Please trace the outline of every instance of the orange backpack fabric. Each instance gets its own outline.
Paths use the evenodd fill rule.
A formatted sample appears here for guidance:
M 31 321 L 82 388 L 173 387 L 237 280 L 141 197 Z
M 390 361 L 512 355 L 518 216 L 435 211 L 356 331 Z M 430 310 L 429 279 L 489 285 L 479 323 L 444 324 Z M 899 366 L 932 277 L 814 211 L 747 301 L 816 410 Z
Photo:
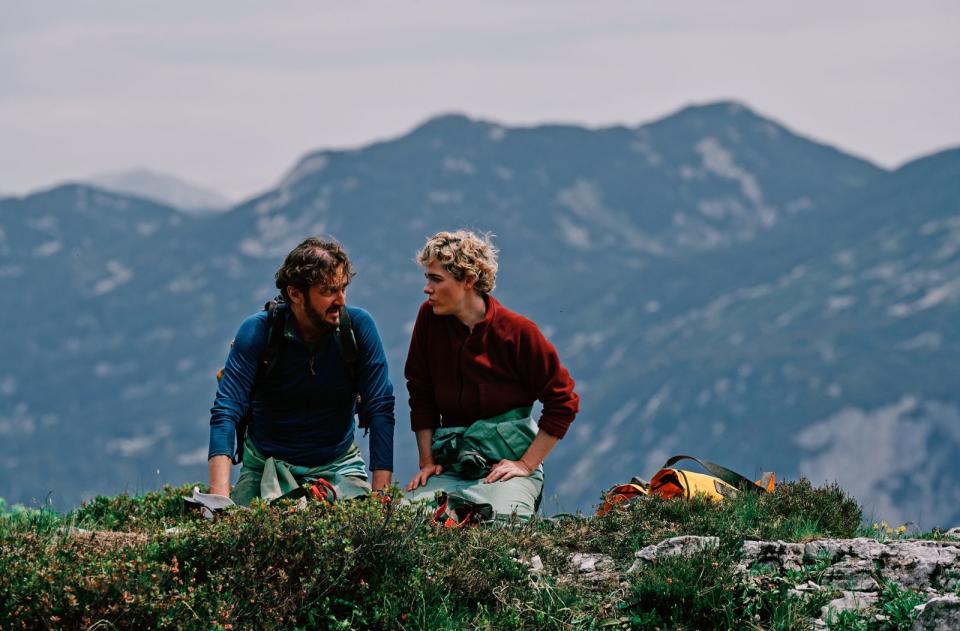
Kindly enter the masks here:
M 648 483 L 636 477 L 629 483 L 614 486 L 604 494 L 604 501 L 597 511 L 598 516 L 605 515 L 617 506 L 623 506 L 641 496 L 648 495 L 657 495 L 666 499 L 679 497 L 689 499 L 700 493 L 716 501 L 736 495 L 741 489 L 757 492 L 772 492 L 775 487 L 775 476 L 772 472 L 764 474 L 761 479 L 755 482 L 731 470 L 711 462 L 684 455 L 678 455 L 669 459 L 660 470 L 655 473 Z M 682 460 L 692 460 L 710 473 L 704 473 L 673 468 L 675 464 Z

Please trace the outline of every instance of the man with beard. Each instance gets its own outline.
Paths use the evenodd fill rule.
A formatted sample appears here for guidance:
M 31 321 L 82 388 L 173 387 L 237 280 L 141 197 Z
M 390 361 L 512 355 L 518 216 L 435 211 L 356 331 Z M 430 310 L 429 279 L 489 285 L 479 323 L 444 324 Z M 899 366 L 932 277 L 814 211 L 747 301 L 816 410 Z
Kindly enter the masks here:
M 230 349 L 211 414 L 208 460 L 210 493 L 230 496 L 236 504 L 247 505 L 254 498 L 274 499 L 306 483 L 321 478 L 332 484 L 340 499 L 370 493 L 371 485 L 356 441 L 354 416 L 357 412 L 369 430 L 373 490 L 380 491 L 390 485 L 393 463 L 394 396 L 383 348 L 374 320 L 366 310 L 345 305 L 346 289 L 355 273 L 340 243 L 310 237 L 292 250 L 274 276 L 282 298 L 274 313 L 265 310 L 247 318 L 240 327 Z M 243 442 L 241 475 L 231 493 L 229 481 L 238 425 L 249 410 L 249 428 Z M 283 334 L 269 369 L 263 369 L 272 324 Z M 357 356 L 352 366 L 348 364 L 345 338 L 352 328 Z M 353 327 L 345 326 L 348 317 Z

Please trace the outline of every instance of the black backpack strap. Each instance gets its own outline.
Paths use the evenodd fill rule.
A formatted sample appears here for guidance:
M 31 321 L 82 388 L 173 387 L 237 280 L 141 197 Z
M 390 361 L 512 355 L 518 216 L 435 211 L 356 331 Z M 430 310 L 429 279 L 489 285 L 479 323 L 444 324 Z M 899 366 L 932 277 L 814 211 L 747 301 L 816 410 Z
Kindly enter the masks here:
M 359 411 L 363 402 L 358 385 L 358 347 L 351 318 L 345 305 L 340 309 L 339 324 L 337 331 L 337 339 L 342 357 L 346 366 L 348 374 L 353 384 L 355 392 L 359 421 L 358 426 L 365 430 L 364 435 L 369 432 L 369 419 Z
M 338 339 L 342 357 L 347 367 L 351 379 L 356 383 L 357 377 L 357 363 L 358 349 L 351 319 L 345 305 L 340 310 L 339 321 L 339 325 L 337 329 Z
M 263 310 L 267 312 L 267 340 L 258 367 L 258 371 L 252 394 L 256 394 L 261 382 L 271 374 L 281 354 L 286 318 L 287 305 L 283 300 L 282 296 L 277 296 L 276 298 L 266 303 Z
M 261 384 L 269 377 L 277 363 L 282 351 L 282 344 L 286 319 L 287 304 L 283 300 L 282 296 L 278 296 L 265 304 L 263 310 L 267 312 L 267 337 L 265 345 L 258 362 L 257 369 L 247 408 L 237 425 L 236 432 L 236 451 L 232 460 L 234 464 L 241 464 L 243 457 L 243 448 L 246 432 L 252 418 L 252 404 L 258 393 Z
M 765 489 L 759 486 L 754 482 L 738 473 L 719 465 L 709 461 L 701 460 L 693 456 L 681 455 L 672 456 L 661 468 L 669 468 L 681 460 L 691 460 L 699 464 L 712 475 L 729 484 L 735 488 L 758 491 L 764 491 Z

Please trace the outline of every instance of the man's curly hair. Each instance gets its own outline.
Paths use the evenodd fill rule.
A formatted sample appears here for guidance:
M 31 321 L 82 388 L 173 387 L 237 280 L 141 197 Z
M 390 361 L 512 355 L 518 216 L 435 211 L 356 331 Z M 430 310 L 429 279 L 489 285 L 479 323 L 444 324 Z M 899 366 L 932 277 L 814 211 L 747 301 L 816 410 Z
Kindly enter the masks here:
M 454 232 L 440 232 L 429 238 L 416 257 L 418 263 L 425 266 L 432 260 L 438 261 L 453 278 L 461 282 L 469 278 L 475 279 L 474 290 L 481 295 L 491 292 L 495 287 L 498 268 L 498 249 L 493 245 L 491 233 L 478 234 L 467 230 L 459 230 Z
M 348 281 L 355 276 L 350 260 L 340 243 L 333 239 L 328 241 L 317 237 L 308 237 L 291 251 L 275 274 L 276 287 L 280 290 L 284 299 L 289 301 L 287 286 L 293 286 L 302 291 L 306 291 L 313 285 L 331 282 L 341 268 Z

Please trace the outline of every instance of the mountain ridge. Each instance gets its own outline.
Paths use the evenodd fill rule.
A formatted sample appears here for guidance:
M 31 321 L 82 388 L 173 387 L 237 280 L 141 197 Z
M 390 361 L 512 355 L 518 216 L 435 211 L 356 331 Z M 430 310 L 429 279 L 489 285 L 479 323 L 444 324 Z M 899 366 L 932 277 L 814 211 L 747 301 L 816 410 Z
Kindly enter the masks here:
M 531 317 L 547 333 L 578 383 L 584 410 L 550 460 L 546 508 L 587 508 L 606 485 L 651 472 L 675 451 L 692 452 L 748 473 L 760 466 L 790 477 L 804 471 L 831 471 L 843 455 L 820 440 L 875 422 L 886 429 L 877 440 L 893 446 L 914 426 L 923 428 L 917 450 L 948 464 L 960 448 L 947 429 L 960 402 L 948 388 L 949 367 L 956 361 L 958 296 L 948 279 L 959 276 L 955 240 L 960 239 L 953 150 L 892 172 L 781 130 L 771 136 L 765 118 L 719 103 L 634 129 L 478 128 L 465 135 L 401 137 L 355 150 L 306 153 L 275 187 L 219 215 L 199 218 L 150 206 L 141 200 L 85 193 L 90 212 L 131 221 L 70 223 L 80 195 L 74 190 L 24 201 L 0 200 L 0 287 L 16 295 L 23 286 L 56 289 L 23 295 L 32 321 L 13 320 L 0 329 L 13 358 L 0 365 L 0 433 L 5 438 L 0 467 L 22 472 L 30 486 L 16 486 L 0 475 L 0 496 L 15 501 L 42 496 L 56 484 L 66 503 L 158 476 L 173 483 L 202 478 L 212 380 L 237 324 L 275 293 L 271 276 L 281 257 L 307 234 L 329 233 L 344 241 L 359 272 L 349 300 L 375 314 L 386 348 L 398 399 L 397 478 L 410 476 L 412 441 L 407 425 L 401 369 L 412 319 L 420 300 L 421 277 L 410 257 L 428 233 L 463 226 L 495 232 L 502 253 L 497 295 L 508 307 Z M 905 486 L 915 470 L 889 456 L 884 461 L 898 476 L 893 486 L 868 468 L 857 499 L 949 520 L 951 516 L 928 491 L 909 501 Z M 68 455 L 78 446 L 114 464 L 110 472 L 95 470 Z M 941 463 L 937 472 L 952 485 L 959 472 Z M 109 210 L 119 198 L 130 206 L 126 214 Z

